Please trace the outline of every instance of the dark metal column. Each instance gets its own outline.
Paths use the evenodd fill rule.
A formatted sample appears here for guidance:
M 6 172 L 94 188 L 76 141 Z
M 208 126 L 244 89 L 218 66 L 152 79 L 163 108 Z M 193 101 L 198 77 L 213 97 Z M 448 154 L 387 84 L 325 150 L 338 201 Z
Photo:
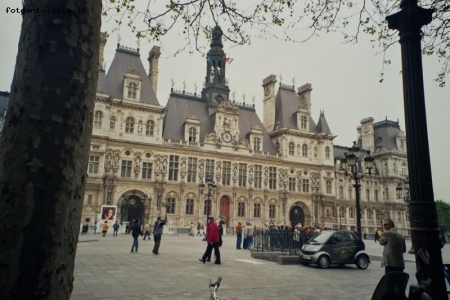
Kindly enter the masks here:
M 431 261 L 430 265 L 420 268 L 420 259 L 416 257 L 417 270 L 421 270 L 417 275 L 419 280 L 426 280 L 429 275 L 432 280 L 433 299 L 448 299 L 444 279 L 441 250 L 438 237 L 438 222 L 433 192 L 429 150 L 423 81 L 421 42 L 421 27 L 431 22 L 433 10 L 419 7 L 416 0 L 403 0 L 400 5 L 401 11 L 386 18 L 390 29 L 399 30 L 402 57 L 403 85 L 406 131 L 411 203 L 410 201 L 411 229 L 413 246 L 417 253 L 419 249 L 427 250 L 430 255 Z
M 356 204 L 357 224 L 357 230 L 358 234 L 361 239 L 363 238 L 362 232 L 361 221 L 361 214 L 360 195 L 360 187 L 361 189 L 360 179 L 355 176 L 355 184 L 354 184 L 356 195 Z

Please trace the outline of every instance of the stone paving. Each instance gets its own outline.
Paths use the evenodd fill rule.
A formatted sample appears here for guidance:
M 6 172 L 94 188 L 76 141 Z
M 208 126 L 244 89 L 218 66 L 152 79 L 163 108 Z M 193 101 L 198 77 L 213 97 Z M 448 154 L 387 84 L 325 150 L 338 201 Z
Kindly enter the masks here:
M 206 242 L 202 242 L 200 237 L 189 237 L 185 235 L 163 235 L 159 255 L 152 255 L 153 240 L 147 241 L 139 240 L 139 253 L 130 253 L 132 239 L 130 235 L 121 234 L 117 237 L 88 234 L 80 237 L 75 263 L 74 288 L 71 299 L 121 299 L 125 300 L 150 299 L 166 299 L 170 300 L 189 299 L 209 299 L 208 279 L 216 280 L 219 275 L 224 278 L 217 294 L 224 300 L 271 299 L 370 299 L 375 288 L 384 271 L 380 266 L 382 247 L 370 240 L 364 241 L 372 262 L 367 270 L 359 270 L 353 265 L 322 270 L 314 266 L 290 265 L 280 265 L 267 261 L 252 259 L 249 250 L 235 250 L 235 236 L 224 236 L 221 249 L 222 265 L 216 265 L 209 263 L 203 264 L 198 261 L 206 247 Z M 410 276 L 409 284 L 416 282 L 414 275 L 415 270 L 414 255 L 405 254 L 406 271 Z M 443 249 L 443 262 L 450 262 L 450 244 Z M 408 250 L 411 244 L 407 241 Z

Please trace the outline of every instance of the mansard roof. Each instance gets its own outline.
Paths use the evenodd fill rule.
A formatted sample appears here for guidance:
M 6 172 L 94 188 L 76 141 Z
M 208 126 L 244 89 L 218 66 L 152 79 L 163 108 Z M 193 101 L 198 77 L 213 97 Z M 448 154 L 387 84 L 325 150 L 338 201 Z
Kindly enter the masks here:
M 321 133 L 323 133 L 332 134 L 330 129 L 328 125 L 323 111 L 321 111 L 318 123 L 316 128 L 316 132 Z
M 128 71 L 132 71 L 134 73 L 138 73 L 141 77 L 141 88 L 139 89 L 140 95 L 140 102 L 157 105 L 160 106 L 157 98 L 140 58 L 139 49 L 136 50 L 118 45 L 115 55 L 108 72 L 106 76 L 103 79 L 102 70 L 99 71 L 99 77 L 98 81 L 97 92 L 104 93 L 116 98 L 123 98 L 124 78 Z
M 214 115 L 217 108 L 208 106 L 206 100 L 194 95 L 172 92 L 169 98 L 166 108 L 166 114 L 164 119 L 163 132 L 163 139 L 184 140 L 184 124 L 188 117 L 192 115 L 197 116 L 200 122 L 200 141 L 203 142 L 207 134 L 213 132 L 215 120 Z M 239 124 L 240 138 L 248 139 L 252 126 L 258 125 L 262 129 L 263 135 L 263 152 L 277 153 L 277 150 L 259 118 L 253 108 L 239 106 Z
M 391 121 L 386 118 L 385 120 L 373 124 L 374 128 L 374 137 L 375 153 L 383 150 L 381 149 L 388 150 L 398 150 L 398 146 L 396 142 L 396 138 L 398 134 L 405 134 L 400 128 L 399 121 Z

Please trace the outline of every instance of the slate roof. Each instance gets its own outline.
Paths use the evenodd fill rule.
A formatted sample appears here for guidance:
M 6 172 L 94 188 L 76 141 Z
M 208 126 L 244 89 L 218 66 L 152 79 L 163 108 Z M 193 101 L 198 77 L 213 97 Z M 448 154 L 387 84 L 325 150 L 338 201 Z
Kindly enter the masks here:
M 0 90 L 0 118 L 3 118 L 8 105 L 9 97 L 10 94 L 7 92 L 1 92 Z
M 194 115 L 198 117 L 200 122 L 200 141 L 203 142 L 207 134 L 214 131 L 215 114 L 216 108 L 207 107 L 206 100 L 199 98 L 172 93 L 169 98 L 166 108 L 166 114 L 164 119 L 163 132 L 163 139 L 184 140 L 184 123 L 189 116 Z M 252 126 L 258 125 L 263 130 L 263 152 L 278 153 L 271 139 L 265 129 L 261 121 L 254 110 L 249 108 L 239 107 L 239 123 L 240 137 L 248 139 Z
M 331 131 L 329 127 L 325 118 L 324 113 L 325 112 L 321 111 L 318 123 L 316 128 L 316 132 L 321 133 L 326 133 L 331 134 Z
M 99 76 L 97 90 L 99 92 L 105 93 L 116 98 L 123 98 L 123 82 L 126 72 L 133 70 L 140 74 L 141 78 L 141 88 L 139 89 L 140 95 L 140 102 L 152 104 L 160 106 L 143 65 L 138 52 L 127 49 L 124 49 L 119 46 L 116 50 L 116 52 L 106 77 L 102 78 L 102 71 L 99 71 Z
M 396 142 L 396 136 L 403 131 L 400 128 L 399 122 L 391 121 L 386 119 L 386 120 L 380 122 L 374 123 L 374 137 L 375 153 L 379 152 L 383 149 L 388 150 L 398 149 Z

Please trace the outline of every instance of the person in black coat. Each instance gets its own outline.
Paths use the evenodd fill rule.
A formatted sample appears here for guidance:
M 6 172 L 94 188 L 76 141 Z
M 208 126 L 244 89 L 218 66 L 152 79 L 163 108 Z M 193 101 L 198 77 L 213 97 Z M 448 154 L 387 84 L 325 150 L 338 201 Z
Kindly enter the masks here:
M 131 252 L 138 252 L 138 238 L 143 235 L 140 224 L 138 219 L 136 219 L 131 229 L 132 236 L 133 238 L 133 242 L 131 250 Z

